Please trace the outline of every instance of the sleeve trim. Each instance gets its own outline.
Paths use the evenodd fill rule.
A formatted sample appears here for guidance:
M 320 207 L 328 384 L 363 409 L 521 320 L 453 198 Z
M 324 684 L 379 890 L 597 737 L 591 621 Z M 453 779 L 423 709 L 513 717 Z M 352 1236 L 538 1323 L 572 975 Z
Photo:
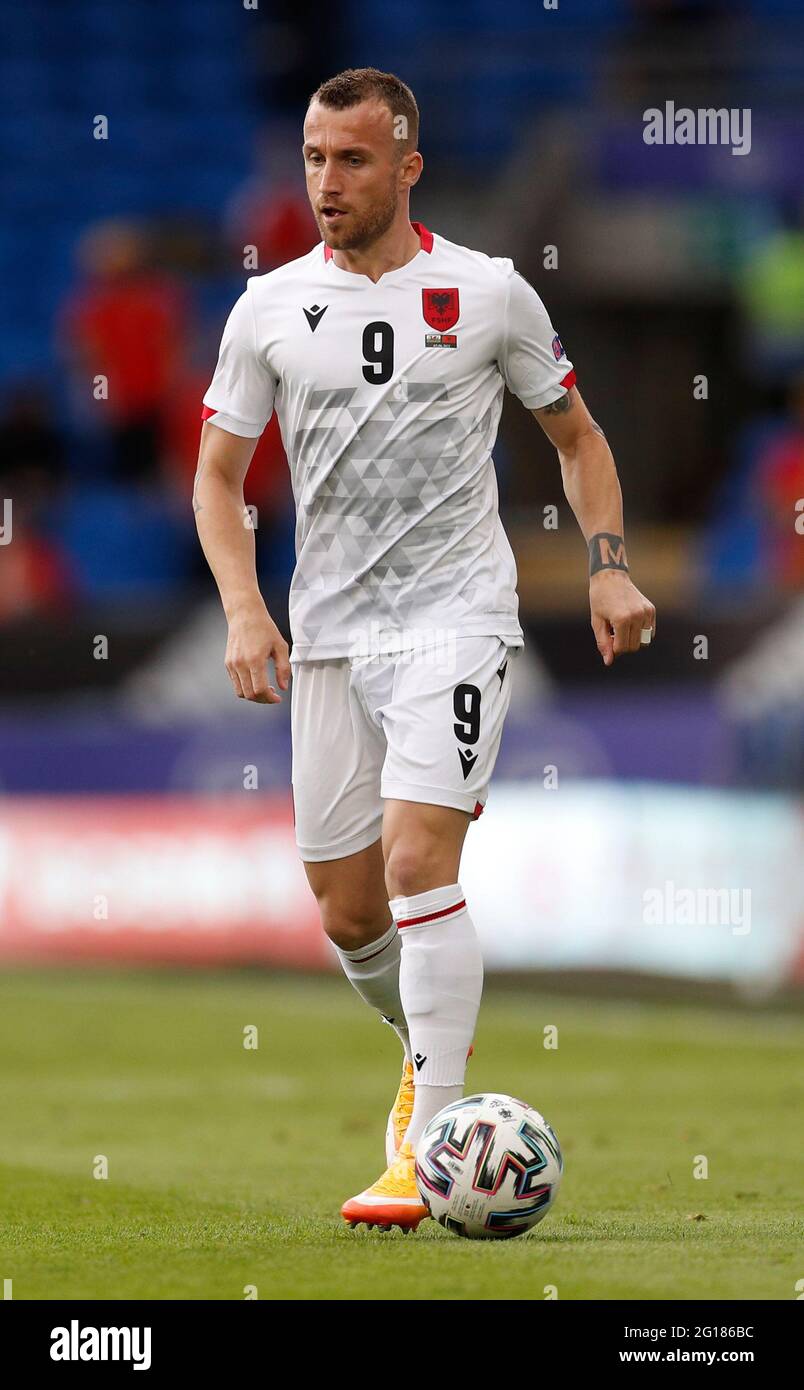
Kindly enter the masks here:
M 576 374 L 573 367 L 559 383 L 536 395 L 519 398 L 527 409 L 541 409 L 559 399 L 576 384 Z M 564 391 L 557 388 L 563 387 Z
M 203 398 L 202 405 L 202 418 L 209 418 L 211 414 L 219 413 L 238 422 L 256 429 L 265 429 L 265 424 L 239 415 L 226 406 L 222 407 L 216 407 L 208 402 L 208 394 Z
M 242 437 L 255 438 L 260 438 L 267 426 L 244 420 L 226 411 L 220 411 L 214 408 L 204 405 L 202 412 L 202 420 L 208 421 L 219 428 Z

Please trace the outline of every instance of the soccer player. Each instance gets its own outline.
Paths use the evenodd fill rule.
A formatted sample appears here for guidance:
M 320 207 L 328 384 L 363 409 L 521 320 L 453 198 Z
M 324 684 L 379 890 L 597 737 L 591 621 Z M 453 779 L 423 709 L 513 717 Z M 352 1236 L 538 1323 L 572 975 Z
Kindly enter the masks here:
M 290 686 L 296 841 L 326 929 L 352 986 L 400 1036 L 404 1071 L 386 1130 L 386 1172 L 341 1209 L 347 1222 L 415 1229 L 426 1213 L 415 1184 L 414 1148 L 426 1124 L 442 1107 L 460 1098 L 481 997 L 483 970 L 477 936 L 458 875 L 464 836 L 485 803 L 510 697 L 513 659 L 522 645 L 513 554 L 500 521 L 492 453 L 506 384 L 532 412 L 558 451 L 566 494 L 589 546 L 591 623 L 605 664 L 650 642 L 656 612 L 629 578 L 624 547 L 621 494 L 611 452 L 575 387 L 575 373 L 538 294 L 509 261 L 457 245 L 409 218 L 409 194 L 422 173 L 416 100 L 408 87 L 394 75 L 363 68 L 340 73 L 316 90 L 305 117 L 303 153 L 309 197 L 323 240 L 310 253 L 249 282 L 226 322 L 215 375 L 206 395 L 194 504 L 200 538 L 229 619 L 225 665 L 237 697 L 270 705 Z M 244 523 L 243 483 L 257 440 L 277 410 L 297 507 L 296 564 L 289 599 L 292 653 L 260 596 L 255 573 L 253 532 Z

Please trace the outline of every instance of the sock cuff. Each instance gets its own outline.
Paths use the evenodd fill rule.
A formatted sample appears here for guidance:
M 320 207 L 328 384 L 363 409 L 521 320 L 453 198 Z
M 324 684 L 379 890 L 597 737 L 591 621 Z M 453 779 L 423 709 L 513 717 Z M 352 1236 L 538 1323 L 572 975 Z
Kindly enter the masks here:
M 423 892 L 409 897 L 399 896 L 390 900 L 389 905 L 396 926 L 401 930 L 416 926 L 425 926 L 431 923 L 448 920 L 466 910 L 466 902 L 460 884 L 456 883 Z
M 336 946 L 336 949 L 341 957 L 353 962 L 364 962 L 379 954 L 392 943 L 397 934 L 397 923 L 393 920 L 386 932 L 376 940 L 352 951 L 345 950 Z

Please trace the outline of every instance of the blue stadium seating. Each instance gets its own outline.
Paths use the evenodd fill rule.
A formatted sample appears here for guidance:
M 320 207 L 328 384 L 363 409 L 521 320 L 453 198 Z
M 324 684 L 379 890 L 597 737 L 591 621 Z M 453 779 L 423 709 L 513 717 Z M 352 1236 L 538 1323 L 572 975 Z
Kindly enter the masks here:
M 72 561 L 77 581 L 84 596 L 93 599 L 113 598 L 124 591 L 165 593 L 181 582 L 196 544 L 194 529 L 186 510 L 171 512 L 161 489 L 148 492 L 110 485 L 84 486 L 66 502 L 58 529 L 59 537 Z

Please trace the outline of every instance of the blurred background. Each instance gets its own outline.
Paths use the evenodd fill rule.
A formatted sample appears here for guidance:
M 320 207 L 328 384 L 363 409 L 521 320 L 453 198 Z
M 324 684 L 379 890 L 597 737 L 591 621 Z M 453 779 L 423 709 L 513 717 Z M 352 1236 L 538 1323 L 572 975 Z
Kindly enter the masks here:
M 392 69 L 412 86 L 420 106 L 424 175 L 412 198 L 412 215 L 443 236 L 513 261 L 540 292 L 619 463 L 632 578 L 659 608 L 653 647 L 604 670 L 589 628 L 585 545 L 562 494 L 557 459 L 526 409 L 507 398 L 496 455 L 503 518 L 517 556 L 525 650 L 486 815 L 470 830 L 462 875 L 493 972 L 537 971 L 571 986 L 656 983 L 759 1002 L 795 993 L 804 981 L 801 797 L 804 764 L 804 246 L 801 146 L 804 16 L 796 0 L 524 0 L 491 7 L 483 0 L 262 0 L 257 10 L 223 0 L 57 0 L 4 10 L 0 82 L 2 164 L 0 404 L 0 953 L 13 961 L 259 962 L 291 968 L 333 968 L 292 838 L 288 709 L 236 702 L 223 666 L 226 625 L 197 541 L 190 502 L 204 395 L 227 313 L 248 278 L 304 253 L 319 239 L 306 201 L 300 152 L 303 111 L 316 84 L 346 66 Z M 256 514 L 260 580 L 269 610 L 287 634 L 287 589 L 293 565 L 293 507 L 276 420 L 262 438 L 245 489 Z M 644 111 L 667 103 L 751 112 L 751 147 L 644 143 Z M 511 897 L 501 924 L 490 888 L 503 877 Z

